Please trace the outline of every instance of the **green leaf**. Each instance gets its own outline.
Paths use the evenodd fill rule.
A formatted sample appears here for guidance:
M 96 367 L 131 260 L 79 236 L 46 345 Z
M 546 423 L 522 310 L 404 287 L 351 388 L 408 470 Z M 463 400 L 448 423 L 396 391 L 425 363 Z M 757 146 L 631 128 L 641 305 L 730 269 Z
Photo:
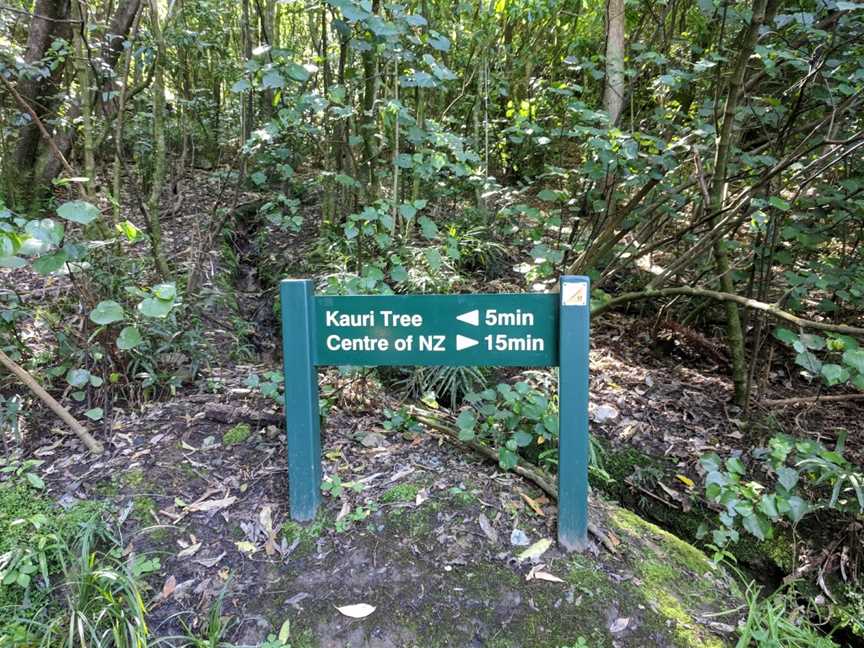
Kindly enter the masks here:
M 151 289 L 153 294 L 159 299 L 169 301 L 174 300 L 176 296 L 176 284 L 172 282 L 167 283 L 162 283 L 155 286 Z
M 115 301 L 107 300 L 99 303 L 91 312 L 89 318 L 95 323 L 99 325 L 107 325 L 124 319 L 125 314 L 121 305 Z
M 88 418 L 95 421 L 101 420 L 104 415 L 103 408 L 93 408 L 86 411 L 84 415 Z
M 316 66 L 309 65 L 305 66 L 294 63 L 290 63 L 285 71 L 292 80 L 299 82 L 304 82 L 308 80 L 313 72 L 317 70 Z
M 759 503 L 759 510 L 772 519 L 776 519 L 779 515 L 776 503 L 776 497 L 774 494 L 770 494 L 763 497 L 762 498 Z
M 777 473 L 778 481 L 787 491 L 791 491 L 795 486 L 799 479 L 799 475 L 798 470 L 785 466 L 778 469 Z
M 429 218 L 425 216 L 423 216 L 418 219 L 422 234 L 425 238 L 430 240 L 435 239 L 438 235 L 438 229 L 436 224 Z
M 60 250 L 52 254 L 42 256 L 32 262 L 32 266 L 35 271 L 42 275 L 46 275 L 59 270 L 64 267 L 68 259 L 68 256 L 65 250 Z
M 744 465 L 738 457 L 731 457 L 726 460 L 726 467 L 729 472 L 737 474 L 742 475 L 746 474 L 746 469 Z
M 437 270 L 441 268 L 442 262 L 442 258 L 440 254 L 437 249 L 433 248 L 427 248 L 422 251 L 427 262 L 432 270 Z
M 822 363 L 815 355 L 808 351 L 804 351 L 797 354 L 795 361 L 798 365 L 802 367 L 810 373 L 816 375 L 820 374 Z
M 41 477 L 34 473 L 30 472 L 26 472 L 25 477 L 30 485 L 37 489 L 44 489 L 45 484 Z
M 276 70 L 270 70 L 262 77 L 261 87 L 265 89 L 276 89 L 284 87 L 285 82 L 281 74 Z
M 809 349 L 816 350 L 820 350 L 825 348 L 826 342 L 823 336 L 812 334 L 801 334 L 799 337 L 800 341 Z
M 399 265 L 392 268 L 390 274 L 391 279 L 396 283 L 400 283 L 408 279 L 408 273 L 403 265 Z
M 788 502 L 789 506 L 788 518 L 794 523 L 799 522 L 809 510 L 807 502 L 800 497 L 794 496 L 789 498 Z
M 765 527 L 767 526 L 770 531 L 770 526 L 767 521 L 757 514 L 755 513 L 747 517 L 743 517 L 742 522 L 745 529 L 760 540 L 765 540 L 767 536 Z
M 131 222 L 125 219 L 124 221 L 115 225 L 115 227 L 119 233 L 123 234 L 129 242 L 134 242 L 141 238 L 142 234 L 141 230 Z
M 169 313 L 173 306 L 173 302 L 155 298 L 148 298 L 143 300 L 139 303 L 137 308 L 140 314 L 146 317 L 157 318 L 165 318 Z
M 791 345 L 798 339 L 798 335 L 789 329 L 780 327 L 774 330 L 774 336 L 779 340 L 789 345 Z
M 821 375 L 829 386 L 845 383 L 849 378 L 849 371 L 837 364 L 824 364 L 821 369 Z
M 469 409 L 466 409 L 461 412 L 457 418 L 456 422 L 457 426 L 460 430 L 467 429 L 473 430 L 476 424 L 476 417 L 473 411 Z
M 66 377 L 67 383 L 73 387 L 79 388 L 88 384 L 90 376 L 90 373 L 87 369 L 71 369 L 67 372 Z
M 233 93 L 239 93 L 250 89 L 251 85 L 248 80 L 244 79 L 240 79 L 233 84 L 229 90 Z
M 144 341 L 138 328 L 134 326 L 127 326 L 122 329 L 116 341 L 117 347 L 122 350 L 129 350 L 134 348 Z
M 771 196 L 768 201 L 770 205 L 782 211 L 788 211 L 790 207 L 788 202 L 775 196 Z
M 58 216 L 67 220 L 85 225 L 89 224 L 100 215 L 100 210 L 95 206 L 86 201 L 77 200 L 64 203 L 56 209 Z
M 531 444 L 533 438 L 531 434 L 522 430 L 518 430 L 513 436 L 513 439 L 518 447 L 525 447 Z
M 19 586 L 23 588 L 27 588 L 30 584 L 31 578 L 28 574 L 22 572 L 18 572 L 16 581 Z
M 553 202 L 557 200 L 558 196 L 557 192 L 549 189 L 544 189 L 537 194 L 538 199 L 548 202 Z
M 0 256 L 0 267 L 15 268 L 21 268 L 26 266 L 27 264 L 26 260 L 20 257 L 16 256 Z
M 864 349 L 857 348 L 855 349 L 850 349 L 844 352 L 842 358 L 844 364 L 853 368 L 860 374 L 864 374 Z

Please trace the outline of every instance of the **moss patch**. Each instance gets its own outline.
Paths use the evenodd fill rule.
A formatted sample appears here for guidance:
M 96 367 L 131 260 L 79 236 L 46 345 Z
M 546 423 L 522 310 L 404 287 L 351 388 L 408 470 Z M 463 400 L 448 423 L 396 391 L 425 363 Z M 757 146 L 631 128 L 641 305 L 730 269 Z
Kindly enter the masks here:
M 223 446 L 228 447 L 240 444 L 246 441 L 251 436 L 251 429 L 249 425 L 245 423 L 241 423 L 236 425 L 223 434 L 222 440 Z
M 420 484 L 412 483 L 404 483 L 392 487 L 383 493 L 380 499 L 382 503 L 406 502 L 414 502 L 418 493 L 422 487 Z

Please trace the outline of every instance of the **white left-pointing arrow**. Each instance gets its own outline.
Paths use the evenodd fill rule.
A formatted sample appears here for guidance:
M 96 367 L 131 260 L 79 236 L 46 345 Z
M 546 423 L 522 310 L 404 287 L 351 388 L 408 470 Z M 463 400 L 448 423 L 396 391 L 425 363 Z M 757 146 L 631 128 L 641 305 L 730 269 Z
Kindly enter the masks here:
M 456 319 L 459 321 L 475 326 L 479 326 L 479 311 L 480 310 L 476 309 L 457 316 Z
M 478 341 L 468 337 L 460 335 L 456 335 L 456 350 L 458 351 L 462 350 L 478 345 L 479 343 Z

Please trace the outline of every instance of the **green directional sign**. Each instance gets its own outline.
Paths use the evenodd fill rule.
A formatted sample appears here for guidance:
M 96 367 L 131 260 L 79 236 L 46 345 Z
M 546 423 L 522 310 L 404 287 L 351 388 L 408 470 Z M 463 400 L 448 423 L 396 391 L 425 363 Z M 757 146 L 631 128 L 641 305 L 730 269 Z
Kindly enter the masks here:
M 297 522 L 314 519 L 320 502 L 321 459 L 316 366 L 339 365 L 364 366 L 410 365 L 483 366 L 559 366 L 559 541 L 566 549 L 582 549 L 587 543 L 589 287 L 588 277 L 562 277 L 558 293 L 538 294 L 413 295 L 397 296 L 315 296 L 310 280 L 284 280 L 280 286 L 285 380 L 285 405 L 288 446 L 290 514 Z
M 315 298 L 315 363 L 319 365 L 383 366 L 388 365 L 512 366 L 549 366 L 557 364 L 558 350 L 557 328 L 558 314 L 557 296 L 552 294 L 345 296 Z

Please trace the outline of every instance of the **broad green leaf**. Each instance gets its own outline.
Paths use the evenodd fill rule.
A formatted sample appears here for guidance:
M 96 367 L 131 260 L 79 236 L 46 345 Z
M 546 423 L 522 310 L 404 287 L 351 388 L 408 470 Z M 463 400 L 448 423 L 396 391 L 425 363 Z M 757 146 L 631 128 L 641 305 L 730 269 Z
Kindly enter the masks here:
M 55 272 L 63 268 L 68 260 L 68 256 L 65 250 L 60 250 L 52 254 L 44 255 L 32 262 L 33 269 L 40 274 L 45 275 Z
M 0 256 L 0 267 L 15 268 L 21 268 L 27 266 L 27 261 L 21 257 L 15 256 Z
M 169 301 L 174 300 L 176 296 L 176 284 L 172 282 L 167 283 L 162 283 L 155 286 L 152 289 L 153 294 L 159 299 Z
M 44 489 L 45 484 L 41 477 L 34 473 L 30 472 L 26 472 L 25 477 L 29 484 L 35 488 L 40 489 Z
M 131 222 L 125 219 L 124 221 L 115 225 L 115 227 L 119 233 L 123 234 L 129 242 L 134 242 L 141 238 L 142 234 L 141 230 Z
M 115 301 L 107 300 L 99 303 L 91 312 L 89 318 L 95 323 L 99 325 L 106 325 L 123 320 L 125 315 L 121 305 Z
M 437 270 L 441 268 L 442 262 L 442 258 L 440 254 L 437 249 L 433 248 L 427 248 L 423 250 L 424 256 L 428 264 L 432 270 Z
M 62 224 L 50 219 L 42 219 L 40 220 L 33 220 L 28 222 L 25 227 L 25 232 L 34 238 L 50 245 L 56 246 L 60 244 L 64 236 L 64 228 Z
M 770 530 L 770 525 L 756 513 L 742 518 L 743 527 L 754 536 L 760 540 L 765 540 L 767 536 L 765 527 L 767 526 Z
M 137 308 L 140 314 L 146 317 L 157 318 L 165 318 L 169 313 L 173 306 L 173 302 L 155 298 L 148 298 L 143 300 L 139 303 Z
M 104 415 L 103 409 L 98 407 L 87 410 L 84 414 L 86 417 L 94 421 L 97 421 L 102 419 Z
M 143 342 L 143 339 L 138 328 L 133 326 L 127 326 L 122 329 L 116 341 L 117 347 L 122 350 L 129 350 L 137 346 Z
M 800 521 L 808 511 L 809 507 L 806 501 L 797 496 L 793 496 L 788 499 L 789 509 L 788 517 L 794 524 Z
M 746 474 L 746 469 L 740 458 L 736 457 L 731 457 L 726 460 L 726 467 L 729 472 L 737 474 L 742 475 Z
M 802 367 L 812 374 L 817 375 L 820 373 L 822 363 L 815 355 L 808 351 L 798 352 L 795 360 L 796 364 Z
M 438 235 L 438 229 L 436 224 L 429 218 L 425 216 L 423 216 L 418 219 L 422 234 L 425 238 L 430 240 L 435 239 Z
M 90 373 L 87 369 L 70 369 L 66 375 L 66 379 L 69 385 L 80 388 L 88 384 L 90 376 Z
M 395 266 L 391 269 L 390 276 L 393 281 L 399 283 L 404 281 L 409 277 L 408 273 L 402 264 L 397 266 Z
M 240 79 L 233 84 L 230 89 L 234 93 L 239 93 L 250 89 L 251 85 L 248 80 L 244 79 Z
M 85 225 L 89 224 L 99 216 L 100 212 L 98 208 L 86 201 L 77 200 L 64 203 L 56 210 L 59 217 L 70 221 Z
M 518 447 L 525 447 L 531 444 L 533 438 L 531 434 L 525 431 L 519 430 L 512 436 Z
M 787 491 L 791 491 L 795 486 L 799 479 L 799 475 L 798 471 L 792 468 L 784 466 L 777 470 L 778 481 Z
M 261 84 L 262 88 L 269 89 L 275 89 L 284 87 L 285 83 L 283 78 L 277 70 L 271 70 L 264 74 Z
M 476 417 L 473 411 L 469 409 L 466 409 L 461 412 L 457 418 L 456 422 L 457 426 L 460 430 L 467 429 L 473 429 L 476 424 Z
M 798 339 L 798 335 L 792 331 L 786 328 L 778 327 L 780 328 L 775 329 L 774 334 L 777 339 L 787 344 L 792 345 Z
M 821 369 L 821 374 L 827 383 L 827 384 L 832 386 L 846 382 L 849 378 L 849 371 L 837 364 L 824 364 Z
M 842 358 L 844 364 L 853 368 L 860 374 L 864 374 L 864 349 L 857 348 L 855 349 L 850 349 L 844 352 Z
M 294 63 L 290 63 L 287 67 L 286 72 L 291 79 L 298 82 L 304 82 L 308 80 L 313 72 L 318 70 L 315 66 L 305 66 Z

